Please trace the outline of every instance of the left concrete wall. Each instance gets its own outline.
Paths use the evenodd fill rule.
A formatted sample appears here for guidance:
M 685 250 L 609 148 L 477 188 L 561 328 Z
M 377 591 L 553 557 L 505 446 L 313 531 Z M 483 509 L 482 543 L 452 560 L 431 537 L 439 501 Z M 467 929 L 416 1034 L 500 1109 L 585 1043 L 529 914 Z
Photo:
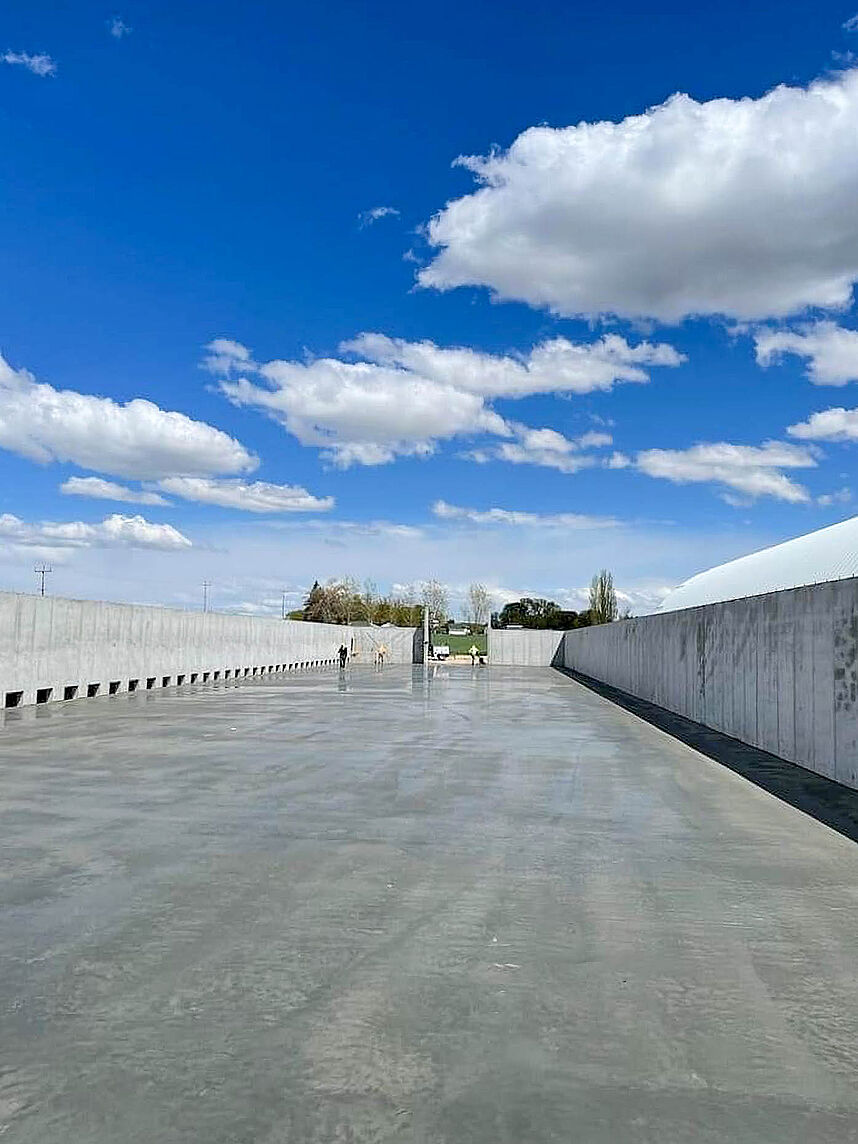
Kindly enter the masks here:
M 206 614 L 153 607 L 0 593 L 0 706 L 24 706 L 36 703 L 129 691 L 333 665 L 341 642 L 349 646 L 352 630 L 343 626 L 211 613 Z

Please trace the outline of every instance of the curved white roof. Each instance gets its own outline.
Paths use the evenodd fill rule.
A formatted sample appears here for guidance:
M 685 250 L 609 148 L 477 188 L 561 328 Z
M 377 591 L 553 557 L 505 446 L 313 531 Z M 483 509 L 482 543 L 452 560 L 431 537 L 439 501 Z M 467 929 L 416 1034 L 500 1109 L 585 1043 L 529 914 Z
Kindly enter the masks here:
M 659 608 L 659 612 L 671 611 L 829 581 L 858 576 L 858 516 L 845 521 L 742 557 L 693 576 L 668 594 Z

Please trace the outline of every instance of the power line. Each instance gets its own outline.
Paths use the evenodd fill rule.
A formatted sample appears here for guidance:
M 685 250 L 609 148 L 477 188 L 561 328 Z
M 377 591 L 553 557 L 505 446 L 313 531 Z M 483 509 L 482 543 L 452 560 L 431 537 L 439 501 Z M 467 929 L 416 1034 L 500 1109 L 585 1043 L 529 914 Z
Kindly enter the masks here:
M 40 596 L 44 597 L 46 593 L 45 591 L 46 583 L 46 574 L 52 573 L 52 567 L 43 563 L 34 565 L 35 574 L 40 578 Z

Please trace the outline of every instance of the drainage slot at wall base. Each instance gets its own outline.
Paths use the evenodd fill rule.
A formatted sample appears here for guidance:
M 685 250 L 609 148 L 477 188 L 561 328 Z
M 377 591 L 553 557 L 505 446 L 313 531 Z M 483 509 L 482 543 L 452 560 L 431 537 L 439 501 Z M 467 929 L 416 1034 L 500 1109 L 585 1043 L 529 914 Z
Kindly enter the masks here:
M 49 702 L 51 698 L 53 689 L 49 687 L 47 688 L 36 689 L 36 704 L 43 704 Z
M 117 680 L 118 681 L 110 681 L 108 685 L 109 694 L 114 695 L 118 693 L 120 689 L 121 681 Z
M 13 708 L 22 705 L 23 699 L 23 691 L 11 691 L 5 693 L 4 708 Z
M 100 688 L 100 683 L 91 683 L 87 685 L 87 697 L 91 698 L 97 696 L 99 692 Z
M 128 689 L 129 693 L 135 692 L 139 686 L 139 679 L 130 679 L 128 685 Z
M 147 677 L 146 684 L 146 689 L 154 689 L 156 681 L 156 677 Z
M 75 685 L 69 685 L 64 687 L 63 698 L 65 700 L 72 700 L 77 697 L 78 687 Z

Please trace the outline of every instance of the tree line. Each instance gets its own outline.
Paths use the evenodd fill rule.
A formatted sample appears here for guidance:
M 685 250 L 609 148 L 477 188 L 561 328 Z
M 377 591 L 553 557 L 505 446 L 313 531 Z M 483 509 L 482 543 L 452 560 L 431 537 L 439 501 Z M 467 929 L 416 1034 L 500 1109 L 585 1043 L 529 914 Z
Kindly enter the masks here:
M 424 607 L 429 609 L 431 625 L 435 627 L 450 619 L 449 597 L 445 587 L 437 580 L 426 581 L 418 592 L 409 586 L 383 596 L 371 579 L 361 585 L 350 576 L 320 584 L 315 580 L 302 607 L 289 615 L 291 619 L 337 624 L 368 623 L 377 625 L 387 623 L 405 627 L 418 627 L 422 622 Z M 590 586 L 589 608 L 580 612 L 564 609 L 549 599 L 527 597 L 505 605 L 499 613 L 491 615 L 491 593 L 480 583 L 471 583 L 466 597 L 465 618 L 472 624 L 488 623 L 490 616 L 494 627 L 504 628 L 515 625 L 525 628 L 540 628 L 560 630 L 611 622 L 620 616 L 611 572 L 603 569 L 594 576 Z
M 493 627 L 506 628 L 512 626 L 533 629 L 565 630 L 612 622 L 619 618 L 627 618 L 628 612 L 620 616 L 612 574 L 603 568 L 592 579 L 589 591 L 589 607 L 581 611 L 562 609 L 556 602 L 543 598 L 524 598 L 507 604 L 493 619 Z
M 416 627 L 422 622 L 422 602 L 418 601 L 414 592 L 409 588 L 383 595 L 379 593 L 374 583 L 368 579 L 362 586 L 352 579 L 347 577 L 321 584 L 316 580 L 309 592 L 302 608 L 289 614 L 291 619 L 338 624 L 366 623 L 375 624 L 391 623 L 397 626 Z

